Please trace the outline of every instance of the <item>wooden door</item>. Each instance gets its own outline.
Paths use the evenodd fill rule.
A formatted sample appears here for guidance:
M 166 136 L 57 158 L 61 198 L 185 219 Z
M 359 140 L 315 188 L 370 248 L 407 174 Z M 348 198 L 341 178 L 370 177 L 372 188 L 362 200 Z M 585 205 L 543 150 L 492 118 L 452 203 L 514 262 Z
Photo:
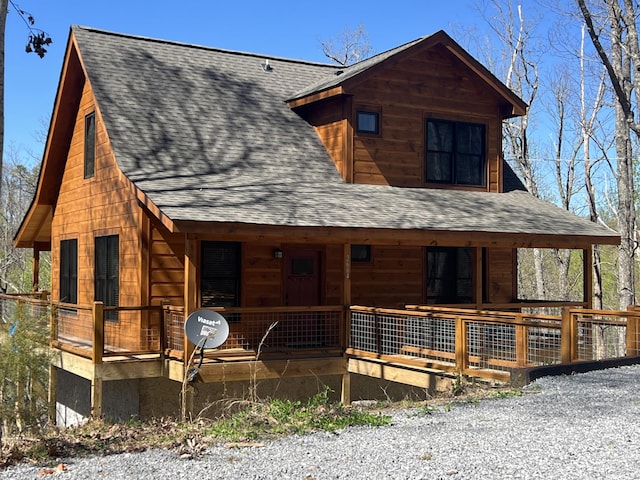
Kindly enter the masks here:
M 290 306 L 315 306 L 320 305 L 321 299 L 321 251 L 310 247 L 292 247 L 285 250 L 284 258 L 285 264 L 285 305 Z

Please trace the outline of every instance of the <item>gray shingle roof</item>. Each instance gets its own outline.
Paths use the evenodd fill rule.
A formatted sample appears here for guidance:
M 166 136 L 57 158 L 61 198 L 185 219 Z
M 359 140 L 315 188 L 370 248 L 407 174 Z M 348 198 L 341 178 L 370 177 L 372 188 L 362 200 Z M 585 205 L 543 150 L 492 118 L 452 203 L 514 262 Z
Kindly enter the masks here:
M 273 225 L 378 228 L 556 234 L 564 235 L 615 236 L 603 228 L 577 217 L 519 190 L 521 183 L 508 168 L 505 194 L 349 184 L 344 183 L 313 128 L 288 107 L 285 100 L 309 87 L 315 88 L 335 74 L 336 66 L 269 57 L 270 71 L 265 71 L 261 65 L 268 56 L 215 49 L 110 33 L 82 27 L 73 27 L 85 67 L 106 126 L 116 159 L 122 171 L 173 221 L 207 221 Z

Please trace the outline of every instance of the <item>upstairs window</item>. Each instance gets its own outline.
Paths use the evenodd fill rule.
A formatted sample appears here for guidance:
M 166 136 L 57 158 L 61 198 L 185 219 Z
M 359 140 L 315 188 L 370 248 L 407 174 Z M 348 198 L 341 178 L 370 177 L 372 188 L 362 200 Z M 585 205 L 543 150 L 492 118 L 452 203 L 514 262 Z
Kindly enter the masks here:
M 119 302 L 119 235 L 95 237 L 95 300 L 103 302 L 104 306 L 118 306 Z M 118 320 L 117 311 L 105 312 L 105 319 L 110 320 Z
M 60 241 L 60 302 L 72 304 L 77 304 L 77 276 L 78 258 L 77 239 L 69 239 Z
M 428 247 L 427 252 L 427 304 L 461 304 L 472 303 L 474 298 L 473 273 L 474 257 L 472 248 L 444 247 Z
M 203 241 L 201 245 L 201 293 L 201 307 L 235 307 L 240 306 L 240 243 L 230 242 Z
M 425 177 L 427 182 L 460 185 L 486 186 L 485 126 L 480 124 L 435 120 L 429 119 L 426 125 L 426 172 Z
M 375 134 L 375 135 L 379 134 L 379 113 L 374 111 L 370 111 L 358 110 L 357 113 L 356 124 L 356 128 L 357 132 L 362 133 Z
M 85 116 L 84 131 L 84 179 L 94 177 L 95 163 L 95 137 L 96 133 L 95 128 L 95 111 Z

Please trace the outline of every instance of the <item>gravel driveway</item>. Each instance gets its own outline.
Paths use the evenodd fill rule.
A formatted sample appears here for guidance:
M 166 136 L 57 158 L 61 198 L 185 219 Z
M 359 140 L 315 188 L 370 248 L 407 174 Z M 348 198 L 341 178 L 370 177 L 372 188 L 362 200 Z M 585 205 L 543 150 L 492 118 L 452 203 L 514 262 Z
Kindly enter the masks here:
M 174 451 L 156 450 L 142 453 L 64 460 L 69 470 L 47 477 L 58 479 L 290 479 L 304 480 L 345 479 L 640 479 L 640 366 L 627 366 L 618 368 L 569 376 L 542 378 L 527 387 L 523 396 L 494 399 L 439 408 L 431 414 L 409 409 L 393 412 L 393 426 L 377 428 L 350 428 L 336 434 L 322 433 L 293 437 L 265 443 L 263 447 L 237 448 L 213 447 L 204 455 L 194 460 L 181 460 Z M 0 479 L 25 479 L 48 478 L 38 474 L 41 467 L 21 465 L 0 472 Z

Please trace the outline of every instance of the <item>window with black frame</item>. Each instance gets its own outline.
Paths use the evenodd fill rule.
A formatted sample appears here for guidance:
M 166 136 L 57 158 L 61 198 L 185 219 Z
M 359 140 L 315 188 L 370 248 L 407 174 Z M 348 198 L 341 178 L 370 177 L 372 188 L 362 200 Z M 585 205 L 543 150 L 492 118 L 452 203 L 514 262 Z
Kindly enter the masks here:
M 462 247 L 428 247 L 427 252 L 427 304 L 458 304 L 473 303 L 474 299 L 473 274 L 474 257 L 472 248 Z
M 429 183 L 440 183 L 456 185 L 486 186 L 486 168 L 485 125 L 479 124 L 429 119 L 426 123 L 426 149 L 425 180 Z
M 95 111 L 85 116 L 84 141 L 84 179 L 89 178 L 94 176 L 95 166 L 95 148 L 96 128 Z
M 103 302 L 104 306 L 118 306 L 119 302 L 119 236 L 117 235 L 95 237 L 95 300 Z M 105 311 L 105 320 L 118 321 L 118 315 L 117 311 Z
M 202 241 L 201 246 L 200 298 L 201 307 L 235 307 L 240 306 L 240 243 L 230 242 Z
M 78 257 L 78 248 L 77 239 L 69 239 L 60 241 L 60 302 L 72 304 L 77 304 L 77 279 Z

